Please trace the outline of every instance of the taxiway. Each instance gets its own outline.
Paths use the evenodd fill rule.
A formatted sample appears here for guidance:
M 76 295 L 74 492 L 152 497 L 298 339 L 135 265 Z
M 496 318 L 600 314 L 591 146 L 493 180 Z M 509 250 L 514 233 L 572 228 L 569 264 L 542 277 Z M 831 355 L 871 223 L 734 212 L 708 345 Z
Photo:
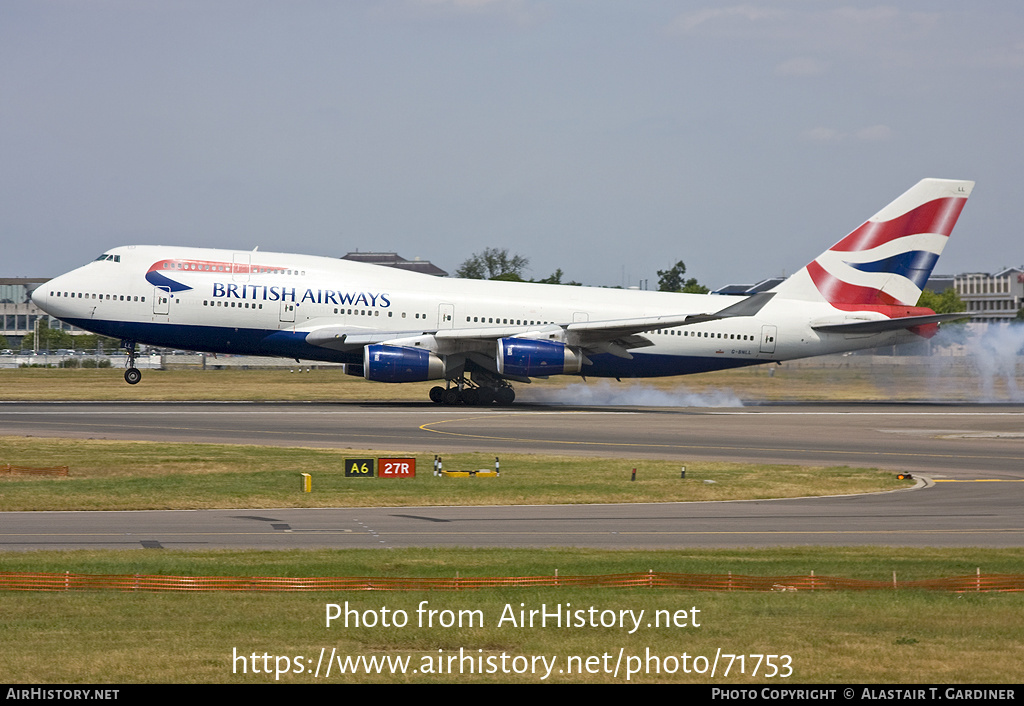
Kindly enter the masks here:
M 147 547 L 204 548 L 248 548 L 450 546 L 585 546 L 609 548 L 659 548 L 792 545 L 1024 546 L 1024 407 L 1009 405 L 790 405 L 711 409 L 678 409 L 518 407 L 510 409 L 447 408 L 394 404 L 213 403 L 1 403 L 0 427 L 2 434 L 332 447 L 427 453 L 481 450 L 499 454 L 511 452 L 751 461 L 764 463 L 869 465 L 928 477 L 916 490 L 863 496 L 764 501 L 583 506 L 457 507 L 54 513 L 0 513 L 0 549 Z

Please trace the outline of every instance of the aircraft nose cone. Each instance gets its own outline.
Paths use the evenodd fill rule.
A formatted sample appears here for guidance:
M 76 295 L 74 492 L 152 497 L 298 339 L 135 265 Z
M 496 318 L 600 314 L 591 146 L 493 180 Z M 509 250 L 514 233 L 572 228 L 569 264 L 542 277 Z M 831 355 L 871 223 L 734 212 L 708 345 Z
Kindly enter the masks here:
M 30 295 L 32 303 L 40 309 L 46 310 L 48 288 L 51 282 L 46 282 L 36 288 Z

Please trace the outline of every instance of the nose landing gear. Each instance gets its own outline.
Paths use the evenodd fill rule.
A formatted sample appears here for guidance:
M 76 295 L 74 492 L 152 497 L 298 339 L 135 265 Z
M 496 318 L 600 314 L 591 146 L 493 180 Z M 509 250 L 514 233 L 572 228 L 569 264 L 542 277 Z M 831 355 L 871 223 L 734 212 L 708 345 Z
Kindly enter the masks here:
M 127 350 L 127 360 L 126 362 L 127 368 L 124 374 L 125 382 L 131 385 L 135 385 L 141 381 L 142 376 L 141 372 L 135 367 L 136 351 L 136 345 L 135 341 L 122 341 L 122 347 Z

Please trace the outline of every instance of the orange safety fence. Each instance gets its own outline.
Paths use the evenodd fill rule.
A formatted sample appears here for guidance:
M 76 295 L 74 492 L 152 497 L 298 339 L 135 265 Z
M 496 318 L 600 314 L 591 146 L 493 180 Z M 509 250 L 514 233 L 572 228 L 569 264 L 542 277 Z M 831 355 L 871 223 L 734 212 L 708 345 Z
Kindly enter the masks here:
M 747 592 L 837 590 L 933 590 L 955 592 L 997 592 L 1024 591 L 1024 575 L 998 574 L 987 575 L 981 574 L 935 579 L 911 580 L 869 580 L 810 575 L 792 576 L 750 576 L 734 574 L 678 574 L 653 572 L 583 576 L 471 577 L 429 578 L 367 577 L 254 577 L 145 575 L 138 574 L 102 575 L 97 574 L 0 572 L 0 590 L 25 591 L 71 591 L 94 590 L 149 591 L 204 591 L 272 592 L 343 591 L 453 591 L 505 587 L 612 587 L 678 589 L 696 591 L 742 591 Z
M 8 464 L 0 464 L 0 476 L 7 475 L 35 475 L 58 476 L 69 476 L 69 466 L 47 467 L 31 467 Z

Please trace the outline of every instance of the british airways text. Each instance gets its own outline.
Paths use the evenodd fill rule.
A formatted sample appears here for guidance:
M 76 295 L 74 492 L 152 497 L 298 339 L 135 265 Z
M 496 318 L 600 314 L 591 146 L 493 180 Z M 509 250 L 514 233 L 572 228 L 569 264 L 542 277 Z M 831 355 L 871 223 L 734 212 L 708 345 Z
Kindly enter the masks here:
M 343 292 L 339 290 L 307 289 L 303 291 L 294 287 L 227 283 L 214 283 L 212 294 L 213 298 L 234 298 L 247 300 L 306 302 L 319 304 L 352 305 L 387 308 L 391 305 L 388 293 L 353 292 Z

